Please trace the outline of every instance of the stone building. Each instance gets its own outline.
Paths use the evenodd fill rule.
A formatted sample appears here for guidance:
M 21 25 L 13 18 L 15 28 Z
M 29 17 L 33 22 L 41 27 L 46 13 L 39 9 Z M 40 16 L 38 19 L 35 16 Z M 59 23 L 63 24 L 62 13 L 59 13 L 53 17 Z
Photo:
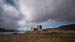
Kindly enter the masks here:
M 42 26 L 40 25 L 38 25 L 37 28 L 31 28 L 31 31 L 42 31 Z
M 40 25 L 37 26 L 38 31 L 42 31 L 42 26 Z

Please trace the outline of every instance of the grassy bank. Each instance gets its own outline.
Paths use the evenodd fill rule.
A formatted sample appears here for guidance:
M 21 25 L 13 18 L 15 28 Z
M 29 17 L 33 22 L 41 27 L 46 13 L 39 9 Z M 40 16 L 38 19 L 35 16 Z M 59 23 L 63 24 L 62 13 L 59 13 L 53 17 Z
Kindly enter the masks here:
M 64 34 L 54 33 L 50 34 L 46 33 L 47 34 L 43 33 L 32 33 L 30 34 L 18 34 L 6 35 L 0 35 L 0 42 L 75 42 L 75 34 Z

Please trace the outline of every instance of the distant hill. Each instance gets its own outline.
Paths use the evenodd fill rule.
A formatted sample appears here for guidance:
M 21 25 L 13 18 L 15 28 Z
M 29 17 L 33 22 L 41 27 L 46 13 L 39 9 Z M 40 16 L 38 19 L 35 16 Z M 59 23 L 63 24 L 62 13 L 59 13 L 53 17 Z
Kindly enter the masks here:
M 0 32 L 14 32 L 16 30 L 10 30 L 2 28 L 0 28 Z
M 57 28 L 56 29 L 68 30 L 75 30 L 75 24 L 71 24 L 67 25 L 61 26 Z
M 75 30 L 75 24 L 68 24 L 70 25 L 66 25 L 55 28 L 48 28 L 44 30 L 56 30 L 54 29 L 59 30 Z

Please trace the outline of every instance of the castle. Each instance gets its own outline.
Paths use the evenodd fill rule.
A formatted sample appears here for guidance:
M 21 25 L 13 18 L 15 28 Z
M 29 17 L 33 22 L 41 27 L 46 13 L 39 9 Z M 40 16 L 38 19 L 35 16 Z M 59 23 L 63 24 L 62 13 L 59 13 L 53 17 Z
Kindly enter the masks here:
M 31 28 L 32 33 L 34 31 L 42 31 L 42 26 L 40 25 L 38 25 L 37 28 Z

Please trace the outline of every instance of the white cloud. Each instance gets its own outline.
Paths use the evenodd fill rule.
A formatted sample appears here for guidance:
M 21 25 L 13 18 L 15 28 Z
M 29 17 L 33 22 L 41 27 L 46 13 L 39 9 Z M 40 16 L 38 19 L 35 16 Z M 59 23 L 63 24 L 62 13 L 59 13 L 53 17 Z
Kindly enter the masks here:
M 19 24 L 19 23 L 22 19 L 18 10 L 14 7 L 8 4 L 7 4 L 2 0 L 0 0 L 0 27 L 3 28 L 11 29 L 15 29 L 21 26 L 23 24 Z

